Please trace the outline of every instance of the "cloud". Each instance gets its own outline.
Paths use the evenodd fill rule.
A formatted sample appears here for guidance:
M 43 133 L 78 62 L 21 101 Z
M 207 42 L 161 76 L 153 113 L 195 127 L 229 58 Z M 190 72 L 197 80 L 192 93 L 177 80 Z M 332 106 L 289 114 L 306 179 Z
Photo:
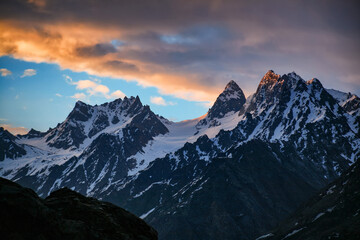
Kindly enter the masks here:
M 89 95 L 99 95 L 104 96 L 108 98 L 109 88 L 106 86 L 90 80 L 80 80 L 76 82 L 72 81 L 73 80 L 69 77 L 67 78 L 71 80 L 67 82 L 72 85 L 76 85 L 76 89 L 81 90 L 86 90 Z
M 156 97 L 152 96 L 151 98 L 150 96 L 150 102 L 154 104 L 159 105 L 165 106 L 167 105 L 165 101 L 162 97 Z
M 85 57 L 99 57 L 104 56 L 110 53 L 113 53 L 117 51 L 115 47 L 111 44 L 101 43 L 96 44 L 91 46 L 85 46 L 76 48 L 75 50 L 78 56 Z
M 118 90 L 114 91 L 112 94 L 111 92 L 111 96 L 110 94 L 111 98 L 117 99 L 118 98 L 122 98 L 123 99 L 126 95 L 122 92 L 123 91 Z
M 10 75 L 13 73 L 11 71 L 5 68 L 1 68 L 0 70 L 1 76 L 5 77 L 6 76 Z
M 58 97 L 62 97 L 62 95 L 58 93 L 54 94 Z
M 21 78 L 26 77 L 28 77 L 36 75 L 37 73 L 35 69 L 26 69 L 22 75 Z
M 138 72 L 139 70 L 135 64 L 133 64 L 118 60 L 113 60 L 111 61 L 107 61 L 104 63 L 103 64 L 104 67 L 110 70 L 117 71 L 122 71 L 120 70 L 129 71 Z
M 28 0 L 28 3 L 33 4 L 38 7 L 40 8 L 45 6 L 46 5 L 46 1 L 48 0 Z
M 93 91 L 96 93 L 100 93 L 104 95 L 105 97 L 109 92 L 110 91 L 108 87 L 104 85 L 99 85 L 101 84 L 97 85 L 94 89 L 93 87 Z
M 207 109 L 211 108 L 213 106 L 213 102 L 200 102 L 196 104 L 198 104 L 198 105 Z
M 29 129 L 28 129 L 24 127 L 16 127 L 9 124 L 0 124 L 0 127 L 2 127 L 7 130 L 14 135 L 20 134 L 24 134 L 28 133 Z
M 81 80 L 77 82 L 74 82 L 71 84 L 76 85 L 76 89 L 80 89 L 81 90 L 90 88 L 92 89 L 96 87 L 97 85 L 97 83 L 90 80 Z
M 72 96 L 70 97 L 73 98 L 77 100 L 83 100 L 83 101 L 87 99 L 87 96 L 83 93 L 76 93 Z
M 68 1 L 56 0 L 49 1 L 41 0 L 22 1 L 4 0 L 0 2 L 0 56 L 7 55 L 28 61 L 56 63 L 65 69 L 97 75 L 134 81 L 143 86 L 156 86 L 160 93 L 170 95 L 189 100 L 204 101 L 213 101 L 229 80 L 228 75 L 233 75 L 245 92 L 253 92 L 264 73 L 270 68 L 283 74 L 294 70 L 301 75 L 307 75 L 340 87 L 347 86 L 355 86 L 359 92 L 360 81 L 356 80 L 349 85 L 348 80 L 359 75 L 360 47 L 357 40 L 360 36 L 360 18 L 357 1 L 325 1 L 297 0 L 291 1 L 279 0 L 256 2 L 249 0 L 242 1 L 232 0 L 163 1 L 159 4 L 149 1 L 134 0 L 130 5 L 123 1 L 115 5 L 111 0 L 97 1 L 88 1 L 85 6 L 81 0 Z
M 118 90 L 115 91 L 110 94 L 110 89 L 106 86 L 102 84 L 101 85 L 99 80 L 85 80 L 73 81 L 71 77 L 65 75 L 65 79 L 67 83 L 71 85 L 75 85 L 77 90 L 84 90 L 86 91 L 88 95 L 87 95 L 83 93 L 76 93 L 72 98 L 85 100 L 89 97 L 94 96 L 99 96 L 104 97 L 108 99 L 123 98 L 126 96 L 122 91 Z
M 171 102 L 164 101 L 166 100 L 159 96 L 151 96 L 150 98 L 150 102 L 154 104 L 164 106 L 170 105 L 174 105 L 177 103 Z

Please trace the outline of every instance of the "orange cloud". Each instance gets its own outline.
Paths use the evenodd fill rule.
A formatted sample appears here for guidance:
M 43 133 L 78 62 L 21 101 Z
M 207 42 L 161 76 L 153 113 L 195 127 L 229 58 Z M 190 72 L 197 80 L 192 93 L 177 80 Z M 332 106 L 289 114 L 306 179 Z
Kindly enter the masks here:
M 5 77 L 6 76 L 10 75 L 13 73 L 11 71 L 5 68 L 1 68 L 0 70 L 1 76 Z
M 111 93 L 110 97 L 115 99 L 120 98 L 124 98 L 126 95 L 121 91 L 119 90 L 114 91 L 113 93 Z
M 169 105 L 175 105 L 177 104 L 173 102 L 169 102 L 165 101 L 165 99 L 159 96 L 153 96 L 151 97 L 150 98 L 150 102 L 156 105 L 166 106 Z
M 9 124 L 0 124 L 0 127 L 2 127 L 10 132 L 14 135 L 20 134 L 24 134 L 28 133 L 29 129 L 28 129 L 24 127 L 15 127 Z
M 148 1 L 133 0 L 131 5 L 124 2 L 115 3 L 109 0 L 84 2 L 79 0 L 70 1 L 54 0 L 30 0 L 24 1 L 2 0 L 0 4 L 0 56 L 7 55 L 27 61 L 55 63 L 66 69 L 79 72 L 84 71 L 90 74 L 134 81 L 143 86 L 153 86 L 158 88 L 161 94 L 169 94 L 183 99 L 209 102 L 213 102 L 225 84 L 232 79 L 238 81 L 245 93 L 253 92 L 262 76 L 270 68 L 284 73 L 294 70 L 299 73 L 304 72 L 324 78 L 328 78 L 336 85 L 358 86 L 359 81 L 355 79 L 360 73 L 358 66 L 359 59 L 358 28 L 358 14 L 355 1 L 339 4 L 335 1 L 312 1 L 308 4 L 303 4 L 299 1 L 267 1 L 257 4 L 252 1 L 220 1 L 216 0 L 176 1 L 161 1 L 161 5 Z M 299 21 L 299 14 L 307 15 L 303 21 Z
M 83 93 L 77 93 L 72 96 L 70 97 L 75 99 L 78 100 L 82 100 L 82 101 L 86 100 L 87 96 Z
M 15 23 L 6 22 L 0 22 L 0 56 L 5 55 L 10 55 L 18 59 L 22 59 L 27 61 L 56 63 L 65 69 L 70 69 L 78 72 L 85 71 L 91 74 L 99 76 L 124 79 L 128 81 L 135 81 L 145 87 L 153 86 L 158 88 L 161 94 L 171 95 L 188 100 L 203 101 L 214 100 L 218 93 L 218 86 L 208 86 L 204 87 L 197 79 L 199 77 L 185 72 L 178 73 L 172 69 L 169 69 L 157 64 L 134 57 L 127 58 L 121 55 L 121 50 L 116 50 L 116 46 L 101 43 L 109 43 L 114 39 L 121 39 L 122 35 L 122 30 L 98 28 L 90 25 L 62 24 L 62 26 L 44 24 L 34 28 L 22 27 Z M 100 85 L 94 85 L 90 86 L 86 84 L 94 84 L 85 80 L 77 83 L 77 88 L 81 89 L 93 87 L 92 90 L 106 94 L 110 91 L 105 87 Z M 137 46 L 128 46 L 124 51 L 132 52 Z
M 94 88 L 98 85 L 94 82 L 89 80 L 81 80 L 77 82 L 72 83 L 75 85 L 76 85 L 76 89 L 80 89 L 81 90 L 89 88 Z

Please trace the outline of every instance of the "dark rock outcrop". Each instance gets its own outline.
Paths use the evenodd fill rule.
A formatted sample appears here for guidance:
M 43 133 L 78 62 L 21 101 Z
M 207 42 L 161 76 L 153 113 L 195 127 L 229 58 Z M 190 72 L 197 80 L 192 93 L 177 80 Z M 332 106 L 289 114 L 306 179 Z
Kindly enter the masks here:
M 0 227 L 1 239 L 38 239 L 44 240 L 49 239 L 53 240 L 68 239 L 86 240 L 97 239 L 101 240 L 120 239 L 137 239 L 142 240 L 149 239 L 157 239 L 157 232 L 142 220 L 121 208 L 109 203 L 86 197 L 69 189 L 63 188 L 52 193 L 45 199 L 39 198 L 34 191 L 24 188 L 17 184 L 6 179 L 0 178 Z

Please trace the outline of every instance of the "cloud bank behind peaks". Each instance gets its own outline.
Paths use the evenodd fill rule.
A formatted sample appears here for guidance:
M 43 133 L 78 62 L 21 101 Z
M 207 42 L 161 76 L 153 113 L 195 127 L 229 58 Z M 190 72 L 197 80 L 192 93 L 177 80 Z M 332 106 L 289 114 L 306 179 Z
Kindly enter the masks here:
M 188 100 L 205 101 L 214 101 L 219 92 L 228 81 L 233 78 L 237 80 L 246 93 L 252 93 L 261 77 L 268 69 L 274 69 L 278 72 L 289 72 L 293 70 L 301 74 L 319 78 L 327 85 L 346 90 L 360 89 L 360 47 L 358 43 L 360 24 L 357 1 L 245 1 L 198 0 L 194 1 L 142 1 L 138 0 L 114 2 L 110 0 L 99 1 L 41 0 L 24 1 L 18 0 L 2 0 L 0 4 L 0 55 L 8 55 L 28 61 L 58 63 L 61 67 L 77 71 L 85 71 L 91 74 L 135 81 L 144 86 L 156 86 L 162 94 L 168 94 Z M 95 88 L 90 87 L 86 90 L 111 95 L 106 88 L 98 84 Z
M 86 94 L 82 92 L 81 93 L 77 93 L 70 97 L 80 100 L 84 100 L 83 101 L 88 99 L 92 96 L 105 97 L 103 98 L 110 99 L 123 98 L 126 96 L 122 91 L 118 90 L 114 91 L 115 92 L 110 93 L 110 89 L 106 86 L 102 84 L 100 84 L 100 81 L 95 79 L 96 80 L 85 80 L 73 81 L 71 77 L 65 75 L 65 79 L 68 84 L 76 86 L 76 90 L 81 90 L 86 92 Z M 61 97 L 61 95 L 59 94 L 55 94 L 59 97 Z
M 164 106 L 171 105 L 176 105 L 176 103 L 169 101 L 170 102 L 166 101 L 165 100 L 165 99 L 160 96 L 151 96 L 150 98 L 150 102 L 156 105 Z

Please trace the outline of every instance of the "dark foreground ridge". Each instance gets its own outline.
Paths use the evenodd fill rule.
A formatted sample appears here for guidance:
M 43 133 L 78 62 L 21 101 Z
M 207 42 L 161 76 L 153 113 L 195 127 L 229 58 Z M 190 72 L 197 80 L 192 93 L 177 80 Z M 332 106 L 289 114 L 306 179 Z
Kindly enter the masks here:
M 67 188 L 63 188 L 52 193 L 45 199 L 39 198 L 35 192 L 28 188 L 24 188 L 17 184 L 6 179 L 0 178 L 0 239 L 37 239 L 45 240 L 49 239 L 54 240 L 68 239 L 85 240 L 99 239 L 103 240 L 118 239 L 130 240 L 135 239 L 143 240 L 157 239 L 157 232 L 142 220 L 134 215 L 121 208 L 109 203 L 86 197 Z
M 262 236 L 256 239 L 271 240 L 323 240 L 334 239 L 355 240 L 360 239 L 360 160 L 358 159 L 341 177 L 332 183 L 300 208 L 289 218 L 285 221 L 273 232 Z

